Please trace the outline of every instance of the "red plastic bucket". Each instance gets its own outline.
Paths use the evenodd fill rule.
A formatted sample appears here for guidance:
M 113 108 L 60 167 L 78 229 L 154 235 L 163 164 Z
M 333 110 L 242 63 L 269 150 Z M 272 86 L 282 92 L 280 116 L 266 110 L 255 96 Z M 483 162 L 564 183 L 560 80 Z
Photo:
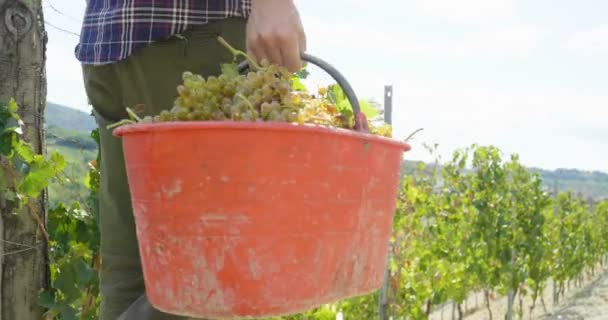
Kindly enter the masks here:
M 131 125 L 116 128 L 115 135 L 122 137 L 147 295 L 153 307 L 168 313 L 199 318 L 230 319 L 273 316 L 296 313 L 341 299 L 374 291 L 381 286 L 387 259 L 387 250 L 396 203 L 403 153 L 411 148 L 408 144 L 377 136 L 348 130 L 279 123 L 223 122 L 181 122 Z
M 223 319 L 270 316 L 297 312 L 347 297 L 371 292 L 381 286 L 396 200 L 403 152 L 409 149 L 407 145 L 382 138 L 352 132 L 294 125 L 210 122 L 153 124 L 120 127 L 115 133 L 122 136 L 148 299 L 156 308 L 169 313 L 202 318 Z

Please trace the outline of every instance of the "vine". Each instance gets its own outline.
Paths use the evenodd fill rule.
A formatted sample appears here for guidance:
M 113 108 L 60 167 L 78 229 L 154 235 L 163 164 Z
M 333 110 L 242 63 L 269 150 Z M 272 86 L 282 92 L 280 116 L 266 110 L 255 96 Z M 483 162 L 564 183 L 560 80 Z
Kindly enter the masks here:
M 66 163 L 63 157 L 57 153 L 53 153 L 48 157 L 35 153 L 31 145 L 19 137 L 23 134 L 23 122 L 18 114 L 18 105 L 12 98 L 8 103 L 0 105 L 0 202 L 0 207 L 13 212 L 17 213 L 33 199 L 37 198 L 40 194 L 49 184 L 65 167 Z
M 499 150 L 495 147 L 474 145 L 463 150 L 457 150 L 450 161 L 440 167 L 439 162 L 432 166 L 420 165 L 417 171 L 404 177 L 394 227 L 393 259 L 389 265 L 392 296 L 391 307 L 393 314 L 406 319 L 428 319 L 431 312 L 449 303 L 453 304 L 452 318 L 462 319 L 467 311 L 462 308 L 463 299 L 479 290 L 484 293 L 488 318 L 523 319 L 525 311 L 532 313 L 537 300 L 550 279 L 557 284 L 558 296 L 563 296 L 566 282 L 574 281 L 579 284 L 581 275 L 592 272 L 608 253 L 608 241 L 604 231 L 608 224 L 608 202 L 589 203 L 569 192 L 563 192 L 551 198 L 543 186 L 540 177 L 522 166 L 517 155 L 513 155 L 508 161 L 504 161 Z M 491 302 L 496 294 L 508 296 L 507 312 L 502 315 L 492 314 Z M 532 307 L 523 311 L 523 296 L 532 295 Z
M 39 299 L 40 303 L 48 309 L 46 315 L 48 319 L 75 320 L 93 320 L 99 318 L 99 281 L 98 276 L 101 263 L 101 258 L 99 250 L 98 209 L 99 171 L 100 160 L 98 131 L 94 130 L 91 134 L 98 146 L 97 158 L 89 163 L 89 171 L 86 177 L 85 184 L 89 191 L 89 196 L 80 202 L 76 201 L 69 205 L 59 203 L 56 207 L 49 211 L 49 231 L 51 240 L 49 245 L 51 264 L 51 288 L 41 293 Z

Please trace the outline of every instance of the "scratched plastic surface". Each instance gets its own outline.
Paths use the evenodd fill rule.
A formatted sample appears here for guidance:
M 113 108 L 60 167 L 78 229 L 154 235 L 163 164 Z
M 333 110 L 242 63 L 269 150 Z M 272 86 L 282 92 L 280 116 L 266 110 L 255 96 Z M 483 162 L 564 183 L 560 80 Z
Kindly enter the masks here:
M 347 131 L 279 124 L 190 122 L 126 126 L 114 131 L 123 141 L 147 293 L 150 301 L 156 308 L 169 313 L 201 318 L 230 319 L 273 316 L 297 313 L 327 303 L 373 291 L 381 286 L 387 258 L 387 249 L 396 202 L 402 157 L 411 146 L 393 140 Z

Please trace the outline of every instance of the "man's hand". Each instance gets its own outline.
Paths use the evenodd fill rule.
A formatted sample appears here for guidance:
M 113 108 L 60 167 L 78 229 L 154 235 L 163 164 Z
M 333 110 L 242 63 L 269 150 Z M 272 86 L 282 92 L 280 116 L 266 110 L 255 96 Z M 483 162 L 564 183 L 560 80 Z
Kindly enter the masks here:
M 252 9 L 247 26 L 247 52 L 257 61 L 265 59 L 272 63 L 282 65 L 292 72 L 298 72 L 302 66 L 300 54 L 306 50 L 306 40 L 305 35 L 298 11 L 292 0 L 252 0 Z

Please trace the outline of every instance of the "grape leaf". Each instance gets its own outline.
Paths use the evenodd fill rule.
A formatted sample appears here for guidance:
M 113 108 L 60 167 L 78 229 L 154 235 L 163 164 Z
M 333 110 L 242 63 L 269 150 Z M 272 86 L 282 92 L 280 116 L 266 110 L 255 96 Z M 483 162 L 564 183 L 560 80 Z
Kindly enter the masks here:
M 310 74 L 306 69 L 306 63 L 301 70 L 296 73 L 296 76 L 300 79 L 306 79 Z
M 55 300 L 55 296 L 54 291 L 46 290 L 48 291 L 44 291 L 39 295 L 38 299 L 38 303 L 42 306 L 50 309 L 54 309 L 59 307 L 60 306 Z
M 2 132 L 5 133 L 15 132 L 19 134 L 21 134 L 20 124 L 20 120 L 17 119 L 9 116 L 8 119 L 3 120 L 2 128 L 3 128 Z
M 69 264 L 59 272 L 53 284 L 53 287 L 59 289 L 63 294 L 66 300 L 70 301 L 76 299 L 80 295 L 80 291 L 77 286 L 77 277 L 74 268 L 70 266 L 68 261 L 62 261 Z
M 18 106 L 15 100 L 14 99 L 10 99 L 8 105 L 8 109 L 9 113 L 13 114 L 13 116 L 16 116 L 18 120 L 18 118 L 17 114 Z
M 65 160 L 65 158 L 61 154 L 57 152 L 53 152 L 52 154 L 51 152 L 51 160 L 53 163 L 55 167 L 56 172 L 58 173 L 60 172 L 66 167 L 67 163 Z
M 342 89 L 339 85 L 335 84 L 333 85 L 328 86 L 328 97 L 331 102 L 337 105 L 341 103 L 342 101 L 346 100 L 346 97 Z
M 21 141 L 18 142 L 13 144 L 14 150 L 15 150 L 17 155 L 24 161 L 28 163 L 33 161 L 34 157 L 34 153 L 30 145 Z
M 221 65 L 221 73 L 231 78 L 236 77 L 239 75 L 239 72 L 237 64 L 233 63 L 225 63 Z
M 307 89 L 303 83 L 301 81 L 299 77 L 292 77 L 291 79 L 291 83 L 293 90 L 298 91 L 306 91 Z
M 62 308 L 61 313 L 60 319 L 63 320 L 78 320 L 77 313 L 78 313 L 77 310 L 70 306 L 64 306 L 64 308 Z
M 15 140 L 16 142 L 16 137 L 14 133 L 9 133 L 7 134 L 0 134 L 0 155 L 7 156 L 5 157 L 9 157 L 12 155 L 13 151 L 13 144 Z
M 379 115 L 379 110 L 374 107 L 370 102 L 366 100 L 360 99 L 359 102 L 361 110 L 369 119 L 374 118 Z
M 340 113 L 344 114 L 348 114 L 352 115 L 352 106 L 349 101 L 347 97 L 340 86 L 336 84 L 328 86 L 328 96 L 329 100 L 337 106 Z M 372 106 L 370 102 L 366 100 L 359 99 L 359 105 L 362 111 L 368 119 L 374 118 L 379 115 L 379 110 Z
M 30 165 L 31 161 L 29 162 L 24 161 L 21 157 L 12 157 L 12 164 L 14 168 L 19 174 L 23 175 L 27 174 L 30 170 Z
M 30 170 L 19 186 L 19 191 L 30 197 L 37 197 L 40 192 L 45 188 L 46 188 L 51 179 L 64 169 L 66 164 L 64 158 L 57 153 L 53 153 L 51 161 L 46 161 L 42 155 L 35 155 L 31 164 Z
M 77 279 L 79 280 L 78 283 L 82 285 L 83 283 L 86 287 L 86 284 L 92 280 L 94 275 L 94 270 L 89 267 L 84 260 L 80 259 L 79 259 L 77 263 L 75 263 L 74 268 L 76 269 Z

